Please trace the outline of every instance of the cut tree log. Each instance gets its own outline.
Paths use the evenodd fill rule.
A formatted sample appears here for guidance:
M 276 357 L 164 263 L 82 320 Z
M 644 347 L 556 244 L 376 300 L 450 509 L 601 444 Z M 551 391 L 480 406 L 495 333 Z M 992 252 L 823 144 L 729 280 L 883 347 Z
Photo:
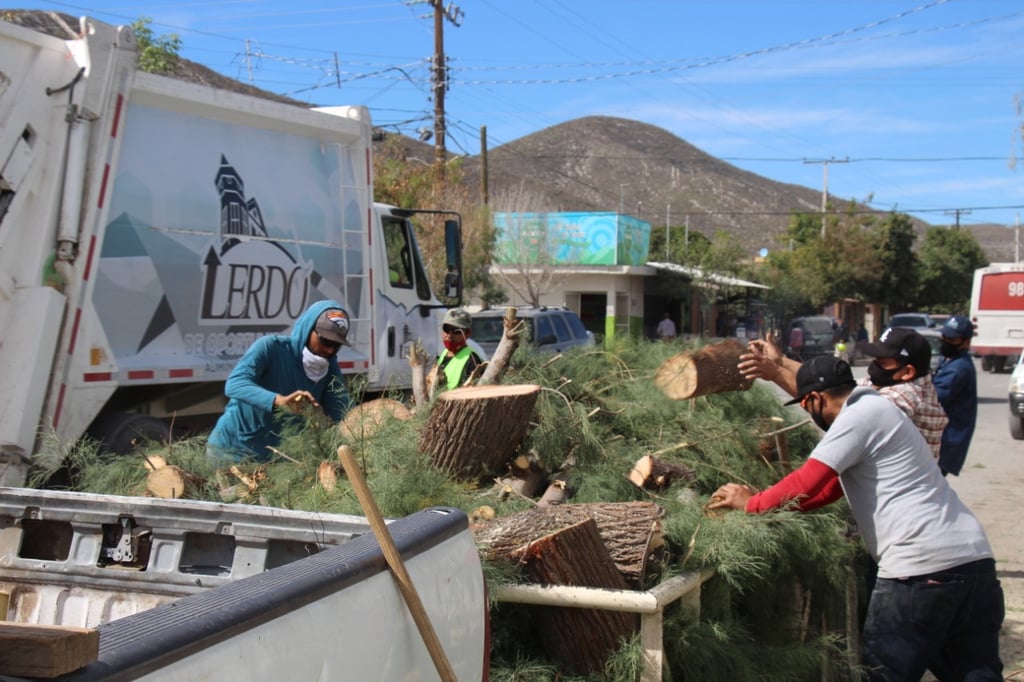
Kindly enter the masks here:
M 167 464 L 163 457 L 152 455 L 146 456 L 144 467 L 149 471 L 146 482 L 146 491 L 149 496 L 165 499 L 177 499 L 181 498 L 198 499 L 202 496 L 197 494 L 206 481 L 198 476 L 176 466 Z
M 500 383 L 510 364 L 513 356 L 520 343 L 521 339 L 527 328 L 526 323 L 516 318 L 516 308 L 511 306 L 506 309 L 503 321 L 504 329 L 502 337 L 479 380 L 477 385 L 491 385 Z
M 422 345 L 418 341 L 411 344 L 408 359 L 411 371 L 411 381 L 412 391 L 415 407 L 423 410 L 429 402 L 426 380 L 426 366 L 428 362 L 428 357 L 425 350 Z
M 686 482 L 694 480 L 696 475 L 692 469 L 684 465 L 659 459 L 650 455 L 646 455 L 637 460 L 628 476 L 631 482 L 639 488 L 658 491 L 666 488 L 675 482 Z
M 320 486 L 324 488 L 327 492 L 333 492 L 336 487 L 340 464 L 327 460 L 322 460 L 318 467 L 317 476 L 317 480 Z
M 99 645 L 99 630 L 72 627 L 5 622 L 0 625 L 0 675 L 36 678 L 53 678 L 71 672 L 97 660 Z
M 527 573 L 540 585 L 568 585 L 626 590 L 627 585 L 610 557 L 594 520 L 586 519 L 521 546 L 512 553 L 512 558 L 525 566 Z M 535 607 L 538 628 L 545 651 L 572 671 L 584 674 L 603 670 L 608 656 L 620 647 L 623 640 L 638 630 L 639 619 L 636 614 L 604 610 L 563 607 Z
M 550 481 L 547 487 L 538 502 L 538 506 L 544 507 L 558 505 L 565 503 L 572 495 L 574 491 L 571 484 L 571 474 L 567 471 L 563 471 Z
M 520 547 L 548 534 L 588 519 L 595 521 L 603 543 L 630 590 L 642 587 L 648 561 L 652 553 L 664 545 L 661 521 L 665 513 L 664 508 L 652 502 L 610 502 L 603 503 L 569 504 L 533 508 L 496 518 L 474 530 L 474 536 L 485 560 L 515 562 L 514 554 Z
M 403 421 L 410 419 L 412 415 L 411 411 L 400 401 L 385 398 L 381 398 L 361 403 L 351 408 L 339 425 L 339 433 L 348 440 L 358 440 L 368 438 L 374 435 L 388 419 L 395 419 Z
M 737 368 L 740 354 L 746 352 L 746 345 L 735 339 L 728 339 L 691 351 L 686 351 L 675 355 L 664 361 L 655 374 L 655 383 L 666 396 L 677 401 L 715 393 L 750 389 L 753 381 L 742 376 Z
M 508 473 L 495 481 L 498 491 L 499 499 L 503 500 L 512 495 L 528 498 L 534 498 L 546 482 L 547 474 L 536 458 L 528 455 L 520 455 L 509 464 Z
M 430 456 L 435 466 L 456 476 L 470 478 L 492 477 L 506 468 L 506 464 L 514 457 L 527 432 L 540 386 L 524 385 L 466 387 L 443 392 L 438 397 L 420 435 L 419 449 Z

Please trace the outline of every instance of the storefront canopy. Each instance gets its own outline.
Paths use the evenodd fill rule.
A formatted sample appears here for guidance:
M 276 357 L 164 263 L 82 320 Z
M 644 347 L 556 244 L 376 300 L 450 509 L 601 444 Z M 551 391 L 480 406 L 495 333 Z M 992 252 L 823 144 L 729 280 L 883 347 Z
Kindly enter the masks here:
M 648 262 L 647 265 L 657 270 L 682 276 L 687 278 L 699 286 L 703 285 L 712 287 L 719 286 L 728 286 L 768 290 L 768 286 L 716 273 L 708 273 L 696 268 L 673 263 L 655 262 Z

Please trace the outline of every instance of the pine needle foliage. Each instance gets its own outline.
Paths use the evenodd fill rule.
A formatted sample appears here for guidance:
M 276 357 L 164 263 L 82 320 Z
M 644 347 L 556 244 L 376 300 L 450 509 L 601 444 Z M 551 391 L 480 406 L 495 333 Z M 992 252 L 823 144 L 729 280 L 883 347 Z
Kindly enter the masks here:
M 851 679 L 842 635 L 844 596 L 862 551 L 848 530 L 848 509 L 843 502 L 809 514 L 786 510 L 764 515 L 706 512 L 708 496 L 729 480 L 766 488 L 801 463 L 820 435 L 812 425 L 786 431 L 791 461 L 784 465 L 765 453 L 766 433 L 807 419 L 800 409 L 783 407 L 776 392 L 759 382 L 747 391 L 710 395 L 679 402 L 670 401 L 654 386 L 653 375 L 664 360 L 688 346 L 617 338 L 598 348 L 580 348 L 555 356 L 518 352 L 504 383 L 541 385 L 530 430 L 520 450 L 534 454 L 550 474 L 568 476 L 573 502 L 655 501 L 665 509 L 663 529 L 666 545 L 646 586 L 683 571 L 703 569 L 715 574 L 702 588 L 700 617 L 677 602 L 665 611 L 666 680 L 820 680 L 827 665 L 833 680 Z M 531 507 L 532 501 L 504 495 L 488 481 L 461 482 L 432 466 L 417 444 L 429 410 L 421 410 L 408 420 L 387 419 L 373 435 L 349 438 L 313 415 L 287 427 L 273 459 L 267 464 L 238 464 L 237 472 L 260 481 L 256 489 L 243 495 L 240 501 L 293 509 L 362 515 L 361 507 L 340 469 L 333 491 L 316 482 L 322 461 L 337 463 L 337 448 L 344 443 L 352 447 L 382 514 L 397 518 L 431 506 L 453 506 L 469 513 L 486 504 L 500 516 Z M 492 602 L 492 681 L 560 680 L 633 682 L 643 667 L 639 638 L 624 643 L 601 674 L 572 678 L 545 656 L 527 606 Z M 75 470 L 74 489 L 117 494 L 145 494 L 144 455 L 101 456 L 87 443 L 68 448 L 53 440 L 37 458 L 36 484 L 50 479 L 56 461 Z M 239 478 L 206 458 L 203 437 L 165 445 L 151 444 L 146 450 L 205 479 L 201 494 L 214 501 Z M 638 489 L 627 478 L 635 462 L 646 454 L 691 468 L 695 478 L 655 493 Z M 484 576 L 491 585 L 525 580 L 517 567 L 487 565 Z

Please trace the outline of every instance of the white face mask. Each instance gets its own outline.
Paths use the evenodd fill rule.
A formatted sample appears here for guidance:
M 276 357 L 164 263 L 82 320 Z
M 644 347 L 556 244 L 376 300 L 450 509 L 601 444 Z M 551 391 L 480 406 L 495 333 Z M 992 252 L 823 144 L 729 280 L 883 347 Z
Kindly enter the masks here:
M 308 378 L 313 381 L 318 381 L 327 375 L 329 367 L 329 359 L 315 354 L 304 346 L 302 360 L 305 373 Z

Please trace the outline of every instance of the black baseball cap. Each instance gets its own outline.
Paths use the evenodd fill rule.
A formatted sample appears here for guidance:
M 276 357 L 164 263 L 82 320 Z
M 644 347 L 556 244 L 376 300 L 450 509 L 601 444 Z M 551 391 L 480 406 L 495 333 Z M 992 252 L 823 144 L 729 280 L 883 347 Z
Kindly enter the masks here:
M 798 403 L 810 393 L 846 386 L 852 387 L 856 385 L 850 365 L 844 360 L 831 356 L 818 356 L 802 364 L 797 373 L 797 397 L 785 403 L 786 406 Z
M 860 348 L 864 354 L 874 357 L 887 358 L 894 358 L 903 365 L 912 365 L 915 369 L 917 378 L 929 374 L 932 351 L 928 340 L 915 330 L 907 328 L 886 328 L 880 336 L 877 342 L 861 344 Z

